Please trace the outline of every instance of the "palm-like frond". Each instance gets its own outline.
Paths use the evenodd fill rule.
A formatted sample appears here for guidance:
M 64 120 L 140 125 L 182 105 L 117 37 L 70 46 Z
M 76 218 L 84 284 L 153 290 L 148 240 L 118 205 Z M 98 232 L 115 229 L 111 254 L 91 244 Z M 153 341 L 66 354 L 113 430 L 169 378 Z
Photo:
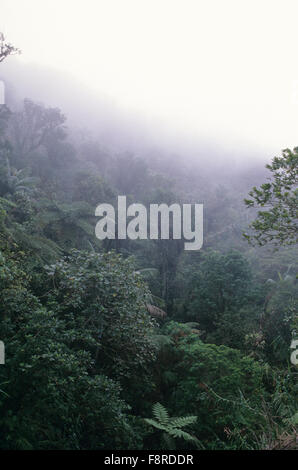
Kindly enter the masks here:
M 157 403 L 153 405 L 153 414 L 156 419 L 160 424 L 165 425 L 169 423 L 169 418 L 170 420 L 168 413 L 166 409 L 162 404 L 158 403 Z
M 182 438 L 187 441 L 191 441 L 197 444 L 199 444 L 199 442 L 197 438 L 186 432 L 178 428 L 169 428 L 167 432 L 172 436 L 175 438 Z
M 172 427 L 176 428 L 180 428 L 193 424 L 197 421 L 197 416 L 188 416 L 184 417 L 179 417 L 171 418 L 170 423 Z
M 180 438 L 184 439 L 185 441 L 192 442 L 198 447 L 201 446 L 198 439 L 180 428 L 194 424 L 197 420 L 197 416 L 175 417 L 170 418 L 168 412 L 164 406 L 159 403 L 154 403 L 152 411 L 155 419 L 146 418 L 145 420 L 148 424 L 161 431 L 163 431 L 162 438 L 163 436 L 163 441 L 167 443 L 168 448 L 173 449 L 174 447 L 173 439 Z
M 167 427 L 154 420 L 149 418 L 145 418 L 145 421 L 149 424 L 153 426 L 155 428 L 163 431 L 167 431 L 168 429 Z

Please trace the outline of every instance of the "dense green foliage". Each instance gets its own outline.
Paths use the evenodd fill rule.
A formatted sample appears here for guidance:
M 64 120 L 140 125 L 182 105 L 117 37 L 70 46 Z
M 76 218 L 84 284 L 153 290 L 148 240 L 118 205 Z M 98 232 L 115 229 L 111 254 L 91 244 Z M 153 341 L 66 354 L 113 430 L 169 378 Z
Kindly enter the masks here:
M 271 165 L 266 165 L 272 174 L 270 182 L 262 184 L 258 190 L 255 186 L 249 194 L 253 199 L 246 199 L 245 202 L 248 207 L 263 207 L 268 210 L 259 211 L 257 219 L 252 222 L 251 226 L 255 233 L 251 236 L 247 236 L 250 241 L 256 241 L 261 245 L 272 241 L 279 245 L 282 244 L 292 244 L 297 243 L 298 223 L 298 146 L 292 152 L 289 148 L 284 150 L 281 157 L 274 157 Z
M 91 138 L 75 139 L 65 126 L 66 118 L 59 110 L 26 100 L 17 111 L 1 105 L 0 112 L 0 338 L 6 346 L 6 364 L 0 366 L 0 449 L 148 449 L 175 448 L 236 449 L 284 448 L 295 446 L 297 413 L 297 367 L 290 363 L 290 344 L 297 336 L 297 247 L 281 247 L 277 254 L 267 248 L 252 248 L 243 239 L 242 234 L 252 220 L 246 211 L 243 199 L 252 186 L 263 179 L 263 170 L 234 173 L 227 181 L 193 163 L 184 165 L 172 156 L 138 157 L 130 154 L 116 155 Z M 205 207 L 205 246 L 198 252 L 186 253 L 180 240 L 98 240 L 95 236 L 95 207 L 102 202 L 115 203 L 117 196 L 125 194 L 129 201 L 144 203 L 203 202 Z M 269 206 L 268 211 L 259 213 L 252 226 L 256 231 L 255 239 L 261 244 L 275 239 L 280 245 L 295 241 L 297 209 L 297 148 L 276 159 L 268 167 L 275 181 L 253 188 L 248 206 Z

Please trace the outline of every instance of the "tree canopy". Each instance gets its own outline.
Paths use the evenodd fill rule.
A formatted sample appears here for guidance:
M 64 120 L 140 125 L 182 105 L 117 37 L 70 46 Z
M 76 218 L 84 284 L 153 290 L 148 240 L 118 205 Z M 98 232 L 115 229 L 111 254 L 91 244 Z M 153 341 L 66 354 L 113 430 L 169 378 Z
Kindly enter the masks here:
M 283 150 L 281 157 L 275 157 L 272 162 L 265 167 L 272 173 L 268 182 L 261 185 L 259 188 L 253 187 L 249 194 L 252 199 L 245 199 L 246 207 L 265 208 L 257 212 L 257 218 L 252 222 L 251 226 L 253 233 L 245 236 L 251 243 L 255 242 L 261 246 L 271 242 L 276 245 L 285 245 L 297 243 L 298 227 L 298 146 L 292 150 L 288 149 Z

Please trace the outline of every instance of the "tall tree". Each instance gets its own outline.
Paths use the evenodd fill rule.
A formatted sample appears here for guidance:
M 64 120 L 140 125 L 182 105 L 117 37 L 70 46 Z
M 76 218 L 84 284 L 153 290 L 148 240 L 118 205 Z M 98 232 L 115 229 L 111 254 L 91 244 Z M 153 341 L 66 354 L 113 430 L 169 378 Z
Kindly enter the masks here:
M 275 157 L 270 165 L 265 165 L 271 173 L 271 177 L 269 182 L 262 184 L 259 188 L 253 187 L 249 194 L 252 199 L 245 199 L 245 204 L 249 207 L 264 208 L 264 210 L 258 212 L 257 217 L 250 226 L 253 232 L 252 234 L 244 234 L 248 241 L 262 246 L 271 242 L 275 245 L 287 245 L 297 243 L 298 223 L 298 147 L 295 147 L 292 152 L 289 148 L 284 150 L 281 157 Z

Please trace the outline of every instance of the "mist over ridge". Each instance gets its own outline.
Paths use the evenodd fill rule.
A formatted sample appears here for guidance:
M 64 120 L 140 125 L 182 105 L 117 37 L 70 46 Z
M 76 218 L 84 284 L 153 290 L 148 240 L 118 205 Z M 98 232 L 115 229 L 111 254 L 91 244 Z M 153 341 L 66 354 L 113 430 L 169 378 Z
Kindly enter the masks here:
M 199 167 L 204 174 L 219 169 L 223 177 L 228 167 L 228 174 L 256 167 L 260 169 L 272 156 L 269 151 L 264 151 L 257 147 L 249 146 L 228 140 L 215 134 L 212 137 L 195 133 L 166 122 L 159 117 L 153 118 L 148 116 L 143 112 L 125 108 L 109 95 L 99 93 L 87 87 L 75 77 L 70 74 L 63 74 L 60 70 L 35 64 L 25 63 L 16 58 L 12 58 L 2 65 L 0 78 L 4 79 L 6 86 L 6 100 L 8 105 L 15 109 L 19 108 L 24 98 L 41 103 L 48 107 L 58 107 L 67 118 L 66 124 L 70 135 L 77 134 L 76 139 L 84 134 L 99 142 L 102 147 L 116 153 L 131 152 L 141 157 L 152 158 L 158 154 L 159 158 L 170 159 L 182 167 L 192 166 Z

